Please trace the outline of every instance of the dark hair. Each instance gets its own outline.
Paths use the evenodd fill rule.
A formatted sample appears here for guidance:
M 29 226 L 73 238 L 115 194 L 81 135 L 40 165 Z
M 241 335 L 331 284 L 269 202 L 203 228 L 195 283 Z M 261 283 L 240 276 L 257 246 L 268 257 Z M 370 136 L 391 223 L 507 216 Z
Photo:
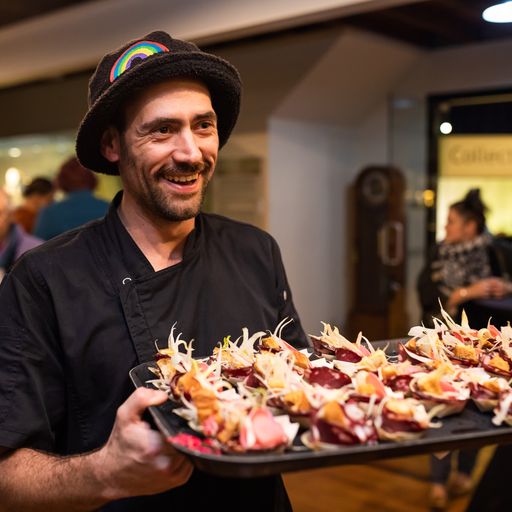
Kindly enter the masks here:
M 67 193 L 82 190 L 94 190 L 97 184 L 97 179 L 92 171 L 82 166 L 76 157 L 72 157 L 62 164 L 56 178 L 56 183 L 58 188 Z
M 482 201 L 480 195 L 480 189 L 470 189 L 463 200 L 453 203 L 449 208 L 454 210 L 466 221 L 475 221 L 477 228 L 477 233 L 480 234 L 485 230 L 486 224 L 485 215 L 488 209 Z
M 29 197 L 33 195 L 38 195 L 42 196 L 50 194 L 54 191 L 54 187 L 53 183 L 49 180 L 45 178 L 41 177 L 36 177 L 24 188 L 23 193 L 23 197 Z

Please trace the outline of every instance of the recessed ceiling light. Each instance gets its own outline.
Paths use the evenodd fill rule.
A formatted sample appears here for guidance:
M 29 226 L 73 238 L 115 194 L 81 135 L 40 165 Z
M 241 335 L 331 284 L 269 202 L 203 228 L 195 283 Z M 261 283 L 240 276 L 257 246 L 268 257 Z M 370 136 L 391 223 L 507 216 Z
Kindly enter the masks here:
M 512 22 L 512 1 L 507 1 L 489 7 L 483 11 L 482 16 L 484 20 L 489 22 L 496 23 L 508 23 Z
M 10 147 L 8 151 L 8 155 L 13 158 L 18 158 L 20 155 L 21 157 L 21 152 L 20 148 L 16 147 Z
M 442 122 L 440 126 L 440 131 L 441 133 L 446 135 L 451 133 L 453 128 L 450 122 Z

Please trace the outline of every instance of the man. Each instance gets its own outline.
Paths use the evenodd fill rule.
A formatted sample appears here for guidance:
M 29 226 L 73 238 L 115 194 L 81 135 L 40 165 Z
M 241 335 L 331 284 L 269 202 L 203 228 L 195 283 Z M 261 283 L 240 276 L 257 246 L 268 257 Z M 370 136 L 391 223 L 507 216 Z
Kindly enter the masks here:
M 27 185 L 23 191 L 23 203 L 14 210 L 14 221 L 23 228 L 26 233 L 33 233 L 34 225 L 40 210 L 48 205 L 53 201 L 54 189 L 52 182 L 46 178 L 40 177 L 36 177 Z
M 14 216 L 11 206 L 10 198 L 6 192 L 0 188 L 0 283 L 4 276 L 11 268 L 19 257 L 25 252 L 41 244 L 41 240 L 26 233 L 23 228 L 13 221 Z
M 90 107 L 77 134 L 77 154 L 83 165 L 98 172 L 120 174 L 124 191 L 115 198 L 106 218 L 53 239 L 18 263 L 0 292 L 0 444 L 5 450 L 0 467 L 0 504 L 8 510 L 89 510 L 104 506 L 103 510 L 196 510 L 200 508 L 230 510 L 289 510 L 289 503 L 280 478 L 228 479 L 191 471 L 190 463 L 176 453 L 141 418 L 147 406 L 164 403 L 166 394 L 142 388 L 134 393 L 127 372 L 137 364 L 154 359 L 155 342 L 164 347 L 171 325 L 176 322 L 185 339 L 195 339 L 195 356 L 206 356 L 225 335 L 238 336 L 245 325 L 251 331 L 273 329 L 283 317 L 292 317 L 295 323 L 283 336 L 299 346 L 308 344 L 294 307 L 276 242 L 259 229 L 218 216 L 199 214 L 201 201 L 216 164 L 218 148 L 226 143 L 238 116 L 241 86 L 238 72 L 224 60 L 200 51 L 195 45 L 170 38 L 165 32 L 154 32 L 103 57 L 90 82 Z
M 93 192 L 97 185 L 97 179 L 93 172 L 83 167 L 75 157 L 71 157 L 62 164 L 55 179 L 57 188 L 66 194 L 65 198 L 46 207 L 40 213 L 33 233 L 46 241 L 64 232 L 82 225 L 87 222 L 104 216 L 108 209 L 108 203 L 94 196 Z

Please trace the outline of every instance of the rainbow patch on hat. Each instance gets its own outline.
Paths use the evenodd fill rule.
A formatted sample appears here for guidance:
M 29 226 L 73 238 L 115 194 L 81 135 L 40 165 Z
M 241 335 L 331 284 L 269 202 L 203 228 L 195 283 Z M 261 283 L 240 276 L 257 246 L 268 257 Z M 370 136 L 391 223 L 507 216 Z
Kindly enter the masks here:
M 169 52 L 168 48 L 162 44 L 151 41 L 139 41 L 123 52 L 121 56 L 117 59 L 112 68 L 110 74 L 110 81 L 111 83 L 136 63 L 152 55 L 163 52 Z

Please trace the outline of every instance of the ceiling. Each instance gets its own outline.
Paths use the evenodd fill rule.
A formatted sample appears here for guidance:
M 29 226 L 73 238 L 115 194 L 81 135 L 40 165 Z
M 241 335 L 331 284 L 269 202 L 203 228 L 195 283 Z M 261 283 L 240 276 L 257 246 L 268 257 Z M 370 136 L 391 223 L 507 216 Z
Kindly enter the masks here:
M 357 27 L 372 31 L 413 44 L 420 47 L 430 49 L 496 40 L 506 38 L 512 38 L 512 24 L 498 24 L 485 22 L 480 15 L 484 9 L 498 2 L 498 0 L 428 0 L 408 5 L 404 5 L 365 13 L 346 18 L 343 21 Z
M 0 2 L 0 27 L 4 27 L 11 24 L 64 8 L 86 2 L 91 0 L 20 0 L 18 1 L 8 1 Z
M 512 38 L 512 24 L 491 24 L 482 20 L 481 15 L 482 10 L 492 4 L 497 0 L 421 0 L 413 3 L 379 10 L 372 10 L 348 17 L 336 18 L 320 25 L 332 24 L 349 25 L 374 32 L 428 49 L 433 49 L 456 45 L 495 40 L 503 38 Z M 35 17 L 75 5 L 91 2 L 91 0 L 25 0 L 18 2 L 0 2 L 0 27 L 4 27 L 13 23 Z

